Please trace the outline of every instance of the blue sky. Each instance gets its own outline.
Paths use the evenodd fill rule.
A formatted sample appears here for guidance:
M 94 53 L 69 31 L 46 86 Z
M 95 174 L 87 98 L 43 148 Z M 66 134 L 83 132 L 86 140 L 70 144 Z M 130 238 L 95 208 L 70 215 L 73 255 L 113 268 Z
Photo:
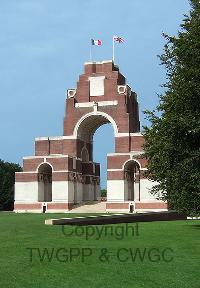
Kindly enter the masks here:
M 163 31 L 173 35 L 177 33 L 184 14 L 189 12 L 189 5 L 187 0 L 123 0 L 75 0 L 71 1 L 63 0 L 0 0 L 0 97 L 1 101 L 0 108 L 0 158 L 6 161 L 21 163 L 22 157 L 32 155 L 34 150 L 34 138 L 41 136 L 57 136 L 62 135 L 62 127 L 65 103 L 65 89 L 76 87 L 77 76 L 83 72 L 83 63 L 89 60 L 90 38 L 103 40 L 103 47 L 96 47 L 93 56 L 95 60 L 107 60 L 112 58 L 112 35 L 118 35 L 124 37 L 126 43 L 116 46 L 116 62 L 119 66 L 122 73 L 126 76 L 128 84 L 137 92 L 141 111 L 145 109 L 153 109 L 157 103 L 157 93 L 162 91 L 160 86 L 165 80 L 165 71 L 159 64 L 158 54 L 162 53 L 164 42 L 161 35 Z M 108 125 L 97 130 L 94 139 L 95 144 L 94 151 L 94 157 L 96 161 L 101 162 L 103 175 L 102 186 L 105 186 L 105 154 L 113 151 L 112 128 Z M 144 116 L 141 112 L 141 123 L 145 124 Z

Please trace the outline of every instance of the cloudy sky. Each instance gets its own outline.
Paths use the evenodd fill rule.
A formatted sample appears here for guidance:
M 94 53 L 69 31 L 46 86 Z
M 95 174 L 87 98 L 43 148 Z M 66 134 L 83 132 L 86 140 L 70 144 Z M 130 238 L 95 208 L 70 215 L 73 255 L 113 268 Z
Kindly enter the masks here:
M 137 92 L 141 110 L 154 108 L 158 100 L 156 95 L 162 91 L 160 86 L 165 80 L 165 71 L 159 64 L 158 54 L 162 54 L 164 42 L 161 35 L 163 31 L 173 35 L 177 33 L 184 14 L 189 12 L 189 5 L 187 0 L 92 0 L 0 0 L 0 7 L 0 133 L 0 158 L 6 161 L 21 163 L 23 156 L 34 155 L 34 138 L 41 136 L 58 136 L 63 134 L 62 126 L 64 114 L 65 96 L 66 89 L 76 87 L 77 76 L 83 72 L 83 63 L 89 60 L 90 38 L 101 39 L 104 44 L 100 47 L 94 47 L 93 60 L 109 60 L 112 56 L 112 35 L 122 36 L 126 43 L 116 46 L 116 63 L 120 68 L 121 72 L 126 76 L 128 84 Z M 101 162 L 103 178 L 101 186 L 105 186 L 105 153 L 114 152 L 112 128 L 108 125 L 98 129 L 94 138 L 94 157 L 96 161 Z M 145 124 L 144 116 L 141 111 L 141 123 Z

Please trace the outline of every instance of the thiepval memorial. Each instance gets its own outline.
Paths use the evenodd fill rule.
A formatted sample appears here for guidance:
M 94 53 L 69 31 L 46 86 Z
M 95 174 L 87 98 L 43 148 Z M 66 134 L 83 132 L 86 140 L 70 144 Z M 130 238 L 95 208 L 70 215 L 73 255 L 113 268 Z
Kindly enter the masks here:
M 84 73 L 79 76 L 76 88 L 67 90 L 66 111 L 64 119 L 63 136 L 53 137 L 41 137 L 35 139 L 35 156 L 23 157 L 23 172 L 16 172 L 15 195 L 15 201 L 14 208 L 15 212 L 66 212 L 73 209 L 74 205 L 100 200 L 100 164 L 93 161 L 93 135 L 100 126 L 107 123 L 111 123 L 114 131 L 115 143 L 115 152 L 107 155 L 107 194 L 106 211 L 113 211 L 130 212 L 130 207 L 135 211 L 161 211 L 167 209 L 167 204 L 155 198 L 149 191 L 153 183 L 145 178 L 147 160 L 142 157 L 143 151 L 142 147 L 144 140 L 140 132 L 139 110 L 136 93 L 126 84 L 126 80 L 117 67 L 112 60 L 99 62 L 87 62 L 84 66 Z

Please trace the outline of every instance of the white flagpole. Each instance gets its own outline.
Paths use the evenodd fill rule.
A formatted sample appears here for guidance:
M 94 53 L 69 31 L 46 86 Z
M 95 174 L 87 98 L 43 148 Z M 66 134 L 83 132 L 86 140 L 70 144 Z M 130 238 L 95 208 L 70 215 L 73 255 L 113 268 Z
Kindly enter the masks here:
M 113 38 L 113 52 L 112 59 L 114 63 L 115 60 L 115 48 L 114 35 Z
M 113 38 L 113 44 L 112 42 L 113 46 L 112 49 L 113 47 L 112 52 L 112 59 L 114 63 L 114 58 L 115 56 L 114 51 L 115 53 L 114 49 L 115 51 L 115 46 L 114 41 L 115 43 L 114 39 L 114 35 Z
M 92 39 L 90 39 L 90 62 L 92 62 Z

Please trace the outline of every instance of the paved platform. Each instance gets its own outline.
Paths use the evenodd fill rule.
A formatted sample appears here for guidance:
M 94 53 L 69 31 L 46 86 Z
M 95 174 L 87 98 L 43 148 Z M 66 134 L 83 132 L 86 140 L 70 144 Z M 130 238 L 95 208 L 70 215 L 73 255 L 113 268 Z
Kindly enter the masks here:
M 91 201 L 93 202 L 83 203 L 83 204 L 76 207 L 69 211 L 68 213 L 106 213 L 106 202 L 97 202 Z

